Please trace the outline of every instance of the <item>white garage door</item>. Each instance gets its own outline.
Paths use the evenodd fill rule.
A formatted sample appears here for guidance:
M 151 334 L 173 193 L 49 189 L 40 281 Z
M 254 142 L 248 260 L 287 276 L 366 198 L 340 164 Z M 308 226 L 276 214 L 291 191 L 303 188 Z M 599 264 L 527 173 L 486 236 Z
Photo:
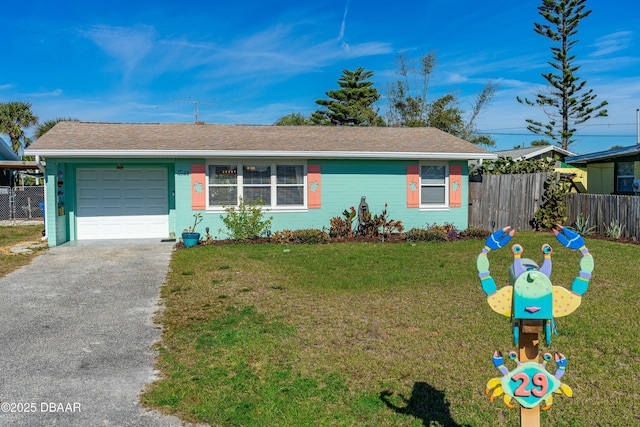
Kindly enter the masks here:
M 168 200 L 167 169 L 77 169 L 77 216 L 76 227 L 78 240 L 99 239 L 147 238 L 168 237 Z

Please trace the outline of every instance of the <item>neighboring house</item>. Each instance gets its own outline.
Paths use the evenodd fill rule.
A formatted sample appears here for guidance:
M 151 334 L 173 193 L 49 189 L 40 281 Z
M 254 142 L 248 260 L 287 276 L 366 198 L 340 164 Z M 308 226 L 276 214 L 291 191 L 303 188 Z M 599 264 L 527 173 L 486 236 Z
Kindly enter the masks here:
M 407 229 L 448 221 L 463 230 L 468 225 L 468 159 L 496 159 L 495 154 L 434 128 L 339 127 L 309 126 L 259 126 L 203 124 L 139 124 L 60 122 L 27 149 L 27 154 L 46 157 L 47 230 L 51 247 L 72 240 L 123 238 L 159 238 L 176 237 L 193 222 L 195 212 L 204 214 L 204 221 L 197 229 L 204 234 L 205 226 L 217 238 L 226 238 L 222 217 L 225 205 L 237 205 L 241 196 L 246 204 L 260 197 L 266 202 L 267 216 L 273 216 L 272 231 L 329 227 L 331 218 L 358 204 L 364 195 L 372 214 L 379 214 L 387 202 L 390 218 L 402 221 Z
M 9 186 L 11 181 L 11 175 L 12 171 L 11 166 L 12 166 L 21 159 L 13 152 L 8 144 L 0 137 L 0 186 Z
M 12 151 L 10 145 L 4 139 L 0 137 L 0 161 L 18 161 L 20 160 L 19 156 Z
M 556 146 L 549 145 L 547 146 L 540 146 L 517 149 L 497 151 L 493 152 L 503 159 L 509 157 L 517 161 L 522 160 L 538 160 L 542 159 L 555 160 L 555 171 L 571 177 L 574 185 L 574 191 L 585 192 L 587 183 L 587 174 L 586 169 L 569 165 L 565 161 L 566 157 L 574 156 L 576 154 Z
M 575 154 L 556 146 L 549 145 L 547 146 L 540 146 L 516 149 L 495 151 L 493 152 L 500 157 L 505 158 L 509 157 L 515 160 L 546 159 L 556 159 L 558 162 L 557 166 L 561 168 L 561 164 L 567 156 L 574 156 Z
M 24 170 L 37 171 L 38 167 L 35 161 L 24 161 L 12 151 L 10 145 L 1 138 L 0 139 L 0 186 L 14 186 L 14 172 L 18 170 Z
M 568 157 L 564 160 L 573 166 L 586 168 L 587 172 L 587 192 L 591 194 L 633 194 L 640 192 L 640 188 L 638 189 L 634 188 L 634 183 L 640 183 L 640 143 L 636 145 L 609 150 L 591 153 L 577 156 Z

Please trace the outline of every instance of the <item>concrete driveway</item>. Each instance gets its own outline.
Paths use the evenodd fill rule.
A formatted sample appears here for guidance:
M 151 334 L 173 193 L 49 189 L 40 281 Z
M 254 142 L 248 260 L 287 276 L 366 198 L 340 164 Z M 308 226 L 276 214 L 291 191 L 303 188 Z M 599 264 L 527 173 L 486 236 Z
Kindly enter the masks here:
M 128 241 L 95 242 L 79 245 L 65 245 L 49 249 L 28 265 L 0 280 L 0 426 L 181 426 L 179 419 L 144 410 L 137 401 L 143 386 L 154 380 L 154 351 L 150 348 L 160 337 L 160 332 L 153 322 L 154 313 L 158 310 L 159 290 L 166 276 L 173 246 L 156 242 Z

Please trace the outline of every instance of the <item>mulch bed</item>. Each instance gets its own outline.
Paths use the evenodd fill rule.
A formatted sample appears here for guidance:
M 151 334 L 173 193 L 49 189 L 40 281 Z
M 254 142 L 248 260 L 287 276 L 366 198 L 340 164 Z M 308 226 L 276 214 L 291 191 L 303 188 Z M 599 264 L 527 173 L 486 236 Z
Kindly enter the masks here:
M 199 246 L 206 246 L 211 245 L 215 246 L 230 245 L 264 244 L 275 243 L 271 238 L 262 237 L 243 241 L 228 239 L 217 240 L 219 239 L 203 240 L 199 241 Z M 322 244 L 335 243 L 383 243 L 382 236 L 369 236 L 355 235 L 351 237 L 333 237 L 327 242 Z M 617 239 L 608 237 L 604 235 L 595 234 L 591 234 L 587 237 L 591 239 L 605 240 L 625 244 L 631 244 L 636 245 L 640 244 L 640 239 L 624 238 Z M 408 243 L 404 236 L 398 233 L 385 236 L 384 243 Z M 180 249 L 186 248 L 182 242 L 177 242 L 175 248 Z

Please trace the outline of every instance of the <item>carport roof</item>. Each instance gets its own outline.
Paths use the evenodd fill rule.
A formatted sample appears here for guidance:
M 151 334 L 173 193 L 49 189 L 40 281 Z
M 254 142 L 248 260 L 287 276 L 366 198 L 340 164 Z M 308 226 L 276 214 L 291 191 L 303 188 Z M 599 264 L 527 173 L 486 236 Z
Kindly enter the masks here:
M 368 158 L 425 159 L 496 159 L 496 155 L 478 146 L 434 128 L 351 127 L 242 125 L 191 123 L 187 124 L 169 124 L 93 123 L 68 121 L 60 122 L 28 148 L 26 154 L 50 157 L 151 157 L 213 157 Z

